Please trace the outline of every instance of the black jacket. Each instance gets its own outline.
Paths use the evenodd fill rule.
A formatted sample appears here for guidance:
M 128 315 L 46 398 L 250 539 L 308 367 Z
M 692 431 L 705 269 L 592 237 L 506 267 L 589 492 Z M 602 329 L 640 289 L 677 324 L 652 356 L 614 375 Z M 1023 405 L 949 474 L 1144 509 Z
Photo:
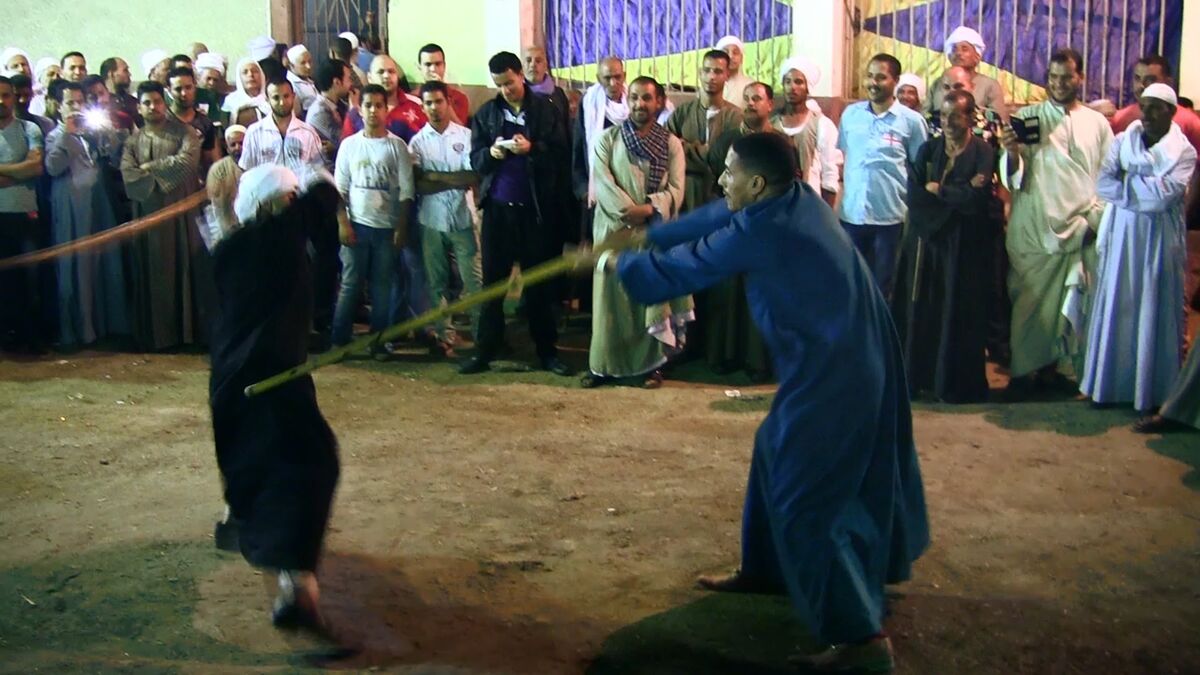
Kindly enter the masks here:
M 569 152 L 566 133 L 558 111 L 549 101 L 532 91 L 527 82 L 522 110 L 525 116 L 525 135 L 533 145 L 529 156 L 531 189 L 538 218 L 544 221 L 555 218 L 557 207 L 556 191 L 568 188 L 567 178 L 561 174 L 565 158 Z M 495 98 L 483 104 L 476 112 L 471 122 L 472 138 L 471 164 L 473 169 L 481 176 L 481 196 L 484 201 L 490 196 L 491 183 L 501 163 L 490 155 L 490 147 L 502 134 L 505 104 L 499 93 Z

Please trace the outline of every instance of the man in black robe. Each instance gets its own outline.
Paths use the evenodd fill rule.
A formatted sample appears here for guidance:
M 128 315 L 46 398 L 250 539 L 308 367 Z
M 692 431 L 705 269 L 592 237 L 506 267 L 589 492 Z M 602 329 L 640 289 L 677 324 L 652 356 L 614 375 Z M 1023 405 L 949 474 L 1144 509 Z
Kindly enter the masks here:
M 235 205 L 239 223 L 226 227 L 213 249 L 213 266 L 219 304 L 211 345 L 210 399 L 217 456 L 232 524 L 236 524 L 238 548 L 250 565 L 278 572 L 279 590 L 272 617 L 275 626 L 326 630 L 317 608 L 319 591 L 315 576 L 339 471 L 336 438 L 319 410 L 312 378 L 305 376 L 250 399 L 243 392 L 246 386 L 305 362 L 312 309 L 312 280 L 306 247 L 311 236 L 329 221 L 340 201 L 332 184 L 321 181 L 297 197 L 298 181 L 290 169 L 268 164 L 244 173 Z

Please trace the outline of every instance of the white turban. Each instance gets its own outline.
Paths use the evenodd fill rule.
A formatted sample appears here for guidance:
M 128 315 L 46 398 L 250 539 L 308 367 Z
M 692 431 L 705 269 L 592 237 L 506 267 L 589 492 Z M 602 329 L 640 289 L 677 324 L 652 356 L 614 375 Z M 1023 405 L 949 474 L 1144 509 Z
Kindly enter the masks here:
M 719 40 L 715 45 L 715 49 L 720 50 L 725 50 L 725 48 L 731 45 L 735 45 L 740 49 L 744 51 L 745 49 L 743 42 L 739 37 L 732 35 L 726 35 Z
M 42 57 L 37 62 L 34 69 L 35 79 L 40 80 L 42 78 L 49 68 L 60 65 L 59 61 L 52 57 Z
M 24 56 L 27 62 L 30 60 L 28 54 L 24 51 L 16 47 L 6 47 L 0 54 L 0 72 L 9 73 L 7 66 L 9 61 L 16 56 Z
M 237 195 L 234 205 L 234 210 L 239 222 L 244 224 L 253 221 L 257 216 L 261 207 L 285 195 L 297 192 L 300 186 L 297 176 L 289 169 L 279 164 L 267 164 L 250 169 L 243 174 L 239 182 Z
M 141 63 L 144 73 L 148 78 L 153 69 L 164 60 L 168 59 L 169 55 L 165 50 L 159 49 L 151 49 L 143 54 L 141 58 Z
M 247 44 L 247 49 L 251 57 L 257 62 L 270 57 L 274 51 L 276 44 L 273 38 L 266 36 L 260 36 L 250 40 Z
M 197 56 L 194 62 L 194 68 L 197 72 L 204 70 L 214 70 L 224 77 L 225 71 L 225 65 L 220 56 L 220 55 L 209 52 L 205 52 Z
M 302 44 L 296 44 L 287 50 L 286 54 L 289 61 L 294 64 L 302 55 L 309 52 L 308 48 Z
M 915 88 L 921 101 L 924 101 L 926 96 L 926 84 L 924 80 L 917 75 L 912 73 L 903 73 L 898 80 L 897 89 L 904 86 L 911 86 Z
M 802 56 L 794 56 L 784 61 L 781 65 L 779 75 L 779 81 L 780 83 L 790 70 L 797 70 L 804 74 L 810 90 L 816 86 L 821 80 L 822 73 L 819 67 L 814 62 L 807 58 Z
M 224 139 L 228 142 L 233 135 L 239 133 L 244 136 L 248 130 L 245 126 L 238 124 L 234 124 L 225 129 L 224 134 Z
M 345 38 L 351 43 L 352 49 L 357 50 L 359 47 L 359 41 L 357 37 L 353 32 L 347 31 L 348 32 L 343 32 L 338 35 L 339 38 Z
M 1176 92 L 1167 84 L 1159 82 L 1147 86 L 1142 93 L 1141 98 L 1155 98 L 1166 102 L 1173 106 L 1178 106 L 1178 100 Z
M 975 30 L 965 26 L 958 26 L 946 39 L 944 45 L 944 52 L 949 59 L 958 43 L 965 42 L 972 44 L 981 57 L 985 49 L 985 44 L 981 35 Z

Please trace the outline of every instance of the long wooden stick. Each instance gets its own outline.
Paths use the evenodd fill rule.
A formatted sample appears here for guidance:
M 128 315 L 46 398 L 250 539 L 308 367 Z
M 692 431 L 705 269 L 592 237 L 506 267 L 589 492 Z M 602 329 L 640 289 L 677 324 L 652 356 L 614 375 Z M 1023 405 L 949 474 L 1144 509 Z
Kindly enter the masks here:
M 340 362 L 348 355 L 376 346 L 452 315 L 503 297 L 508 293 L 515 280 L 511 278 L 493 284 L 451 303 L 380 331 L 364 336 L 345 345 L 314 357 L 305 363 L 246 387 L 244 392 L 247 397 L 259 395 L 325 366 Z M 518 278 L 525 287 L 545 282 L 565 274 L 576 265 L 578 254 L 567 254 L 523 271 Z

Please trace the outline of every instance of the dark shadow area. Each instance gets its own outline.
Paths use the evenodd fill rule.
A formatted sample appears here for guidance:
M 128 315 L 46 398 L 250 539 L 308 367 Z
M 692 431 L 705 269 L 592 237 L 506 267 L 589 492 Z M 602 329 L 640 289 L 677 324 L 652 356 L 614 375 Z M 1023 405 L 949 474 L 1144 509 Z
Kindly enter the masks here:
M 1191 471 L 1184 475 L 1182 479 L 1183 484 L 1194 491 L 1200 491 L 1200 431 L 1191 429 L 1170 432 L 1147 442 L 1147 447 L 1159 454 L 1184 463 L 1191 467 Z
M 801 648 L 811 649 L 813 645 L 806 632 L 795 620 L 785 598 L 759 595 L 715 594 L 691 603 L 656 614 L 624 627 L 609 636 L 601 647 L 600 653 L 587 671 L 588 675 L 720 675 L 737 673 L 743 675 L 781 675 L 799 672 L 787 664 L 787 658 Z
M 912 405 L 914 412 L 924 411 L 948 414 L 982 414 L 987 421 L 1001 428 L 1017 431 L 1047 431 L 1069 436 L 1078 437 L 1100 435 L 1115 427 L 1127 426 L 1137 419 L 1136 413 L 1128 407 L 1095 409 L 1088 402 L 1072 399 L 1066 400 L 1035 401 L 1015 403 L 955 404 L 916 402 Z

